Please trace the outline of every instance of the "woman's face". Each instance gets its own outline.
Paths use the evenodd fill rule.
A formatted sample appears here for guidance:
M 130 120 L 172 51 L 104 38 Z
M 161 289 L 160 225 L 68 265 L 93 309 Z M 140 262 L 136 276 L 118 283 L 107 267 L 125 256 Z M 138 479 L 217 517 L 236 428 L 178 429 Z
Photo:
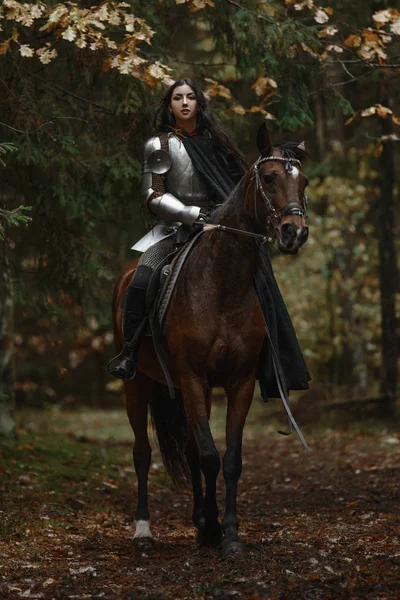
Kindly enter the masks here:
M 196 121 L 198 103 L 196 95 L 193 89 L 189 85 L 185 84 L 175 88 L 172 95 L 170 105 L 170 111 L 174 116 L 178 127 L 188 125 Z

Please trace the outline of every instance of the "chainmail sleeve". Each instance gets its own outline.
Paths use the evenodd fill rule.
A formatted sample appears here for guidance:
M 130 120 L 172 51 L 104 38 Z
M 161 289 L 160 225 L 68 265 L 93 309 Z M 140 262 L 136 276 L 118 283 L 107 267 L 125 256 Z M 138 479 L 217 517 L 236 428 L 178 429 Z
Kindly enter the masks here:
M 142 191 L 143 207 L 146 213 L 151 215 L 154 218 L 156 218 L 152 212 L 149 204 L 151 200 L 159 196 L 163 195 L 166 191 L 165 187 L 166 175 L 151 172 L 148 167 L 147 161 L 152 152 L 159 150 L 169 151 L 168 138 L 168 133 L 161 133 L 161 134 L 150 139 L 146 142 L 144 150 L 144 157 L 142 179 Z

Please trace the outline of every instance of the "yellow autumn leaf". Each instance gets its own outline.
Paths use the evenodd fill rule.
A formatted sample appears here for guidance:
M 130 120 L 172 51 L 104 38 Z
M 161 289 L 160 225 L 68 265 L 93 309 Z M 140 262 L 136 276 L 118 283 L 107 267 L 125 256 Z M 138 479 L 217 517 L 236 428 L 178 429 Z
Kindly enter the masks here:
M 330 52 L 343 53 L 343 51 L 344 51 L 342 47 L 336 44 L 331 44 L 327 46 L 327 51 Z
M 265 119 L 272 120 L 276 119 L 275 118 L 275 116 L 268 112 L 266 110 L 259 106 L 252 106 L 249 110 L 250 113 L 259 113 L 263 114 Z
M 372 18 L 378 28 L 383 27 L 386 23 L 391 21 L 391 13 L 389 9 L 385 9 L 387 10 L 381 10 L 373 14 Z
M 22 57 L 31 57 L 34 55 L 34 51 L 28 44 L 24 44 L 20 46 L 19 51 Z
M 355 34 L 351 34 L 353 35 L 348 36 L 344 42 L 344 45 L 348 47 L 356 48 L 360 47 L 362 43 L 362 39 L 359 35 Z
M 323 29 L 318 33 L 318 37 L 322 38 L 328 36 L 332 36 L 336 34 L 339 30 L 335 27 L 333 26 L 329 26 Z
M 310 55 L 315 58 L 319 58 L 318 54 L 312 50 L 309 46 L 302 42 L 300 44 L 303 50 Z
M 390 31 L 394 34 L 400 36 L 400 16 L 391 24 L 390 29 Z
M 215 7 L 215 3 L 211 0 L 192 0 L 192 2 L 190 5 L 189 10 L 192 12 L 196 12 L 205 8 L 208 6 L 213 7 Z
M 364 29 L 362 30 L 362 34 L 363 36 L 365 41 L 371 41 L 379 43 L 380 41 L 380 36 L 376 33 L 374 32 L 370 29 Z
M 5 42 L 1 43 L 0 44 L 0 55 L 5 54 L 9 49 L 10 44 L 10 40 L 6 40 Z
M 322 24 L 327 22 L 329 19 L 329 17 L 326 11 L 322 9 L 318 9 L 315 14 L 314 16 L 314 20 L 318 23 Z
M 210 84 L 206 89 L 206 94 L 208 98 L 212 98 L 218 96 L 223 97 L 227 99 L 231 99 L 232 97 L 230 90 L 221 84 L 214 80 L 209 78 L 205 78 L 205 81 Z
M 383 144 L 381 140 L 380 139 L 376 146 L 373 153 L 373 156 L 377 158 L 378 157 L 382 154 L 383 148 Z
M 361 111 L 358 111 L 353 114 L 355 115 L 353 115 L 345 121 L 345 126 L 349 125 L 356 117 L 359 113 Z
M 360 114 L 363 117 L 367 117 L 377 113 L 377 111 L 376 106 L 372 106 L 362 110 Z
M 268 88 L 269 87 L 277 89 L 277 82 L 271 78 L 265 77 L 261 75 L 251 87 L 255 92 L 257 96 L 263 96 L 266 92 Z
M 237 114 L 242 115 L 246 114 L 246 111 L 242 105 L 236 105 L 232 107 L 232 111 L 236 113 Z
M 376 107 L 376 111 L 379 116 L 383 118 L 385 118 L 389 115 L 393 114 L 392 110 L 390 108 L 383 106 L 380 104 L 376 104 L 375 107 Z

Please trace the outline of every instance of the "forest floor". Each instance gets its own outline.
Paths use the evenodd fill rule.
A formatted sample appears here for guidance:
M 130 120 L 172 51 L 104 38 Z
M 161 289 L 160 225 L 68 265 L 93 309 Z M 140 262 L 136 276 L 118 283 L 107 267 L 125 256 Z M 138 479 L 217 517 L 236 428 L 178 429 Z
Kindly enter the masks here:
M 97 600 L 225 599 L 229 598 L 299 600 L 336 599 L 398 599 L 400 595 L 400 438 L 399 431 L 391 427 L 304 430 L 313 454 L 308 458 L 295 435 L 288 438 L 277 435 L 275 429 L 252 417 L 246 430 L 243 471 L 239 489 L 238 507 L 241 523 L 240 530 L 245 549 L 243 554 L 224 559 L 218 550 L 197 548 L 191 518 L 191 496 L 189 492 L 174 490 L 163 470 L 158 453 L 154 451 L 150 482 L 150 503 L 154 548 L 146 551 L 135 549 L 132 543 L 134 502 L 136 487 L 131 458 L 132 437 L 123 411 L 87 411 L 76 412 L 54 411 L 19 414 L 19 438 L 0 444 L 0 596 L 2 600 L 19 598 Z M 221 414 L 215 420 L 217 444 L 222 451 Z M 219 485 L 219 505 L 223 505 L 222 479 Z

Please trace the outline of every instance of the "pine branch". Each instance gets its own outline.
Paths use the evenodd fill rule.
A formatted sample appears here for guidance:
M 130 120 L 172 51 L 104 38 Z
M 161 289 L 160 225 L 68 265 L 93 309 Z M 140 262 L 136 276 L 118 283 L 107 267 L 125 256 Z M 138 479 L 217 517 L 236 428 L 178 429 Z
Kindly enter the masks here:
M 269 18 L 264 15 L 259 14 L 245 7 L 235 0 L 226 0 L 228 3 L 242 10 L 244 10 L 255 16 L 257 18 L 265 21 L 271 24 L 276 25 L 276 22 Z
M 33 208 L 29 206 L 22 205 L 17 208 L 11 211 L 4 209 L 0 208 L 0 217 L 4 224 L 0 220 L 0 241 L 4 241 L 6 228 L 11 227 L 16 227 L 22 225 L 28 225 L 32 218 L 24 214 L 24 212 L 29 211 Z

